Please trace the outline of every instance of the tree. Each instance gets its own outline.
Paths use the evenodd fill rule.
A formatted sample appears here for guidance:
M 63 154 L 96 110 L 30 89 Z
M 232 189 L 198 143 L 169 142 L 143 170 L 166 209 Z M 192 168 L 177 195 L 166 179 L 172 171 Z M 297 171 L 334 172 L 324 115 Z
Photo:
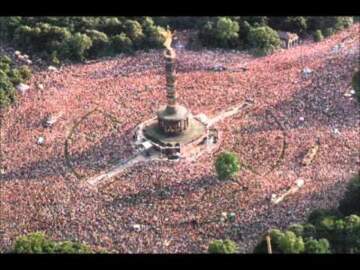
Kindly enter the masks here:
M 282 250 L 283 253 L 300 253 L 304 252 L 305 247 L 304 244 L 302 237 L 300 235 L 299 237 L 295 235 L 296 234 L 290 231 L 286 231 L 280 238 L 278 243 L 280 250 Z
M 332 210 L 324 209 L 314 209 L 310 214 L 308 218 L 308 222 L 314 225 L 318 225 L 325 217 L 336 217 L 338 213 L 337 212 L 336 210 L 330 209 Z
M 323 32 L 324 37 L 328 37 L 332 35 L 336 32 L 334 28 L 330 27 L 323 29 L 322 34 Z
M 103 32 L 102 32 L 95 30 L 86 30 L 86 34 L 89 36 L 92 41 L 92 45 L 90 49 L 89 50 L 89 55 L 93 57 L 103 55 L 108 48 L 110 43 L 108 36 Z
M 7 17 L 0 17 L 0 38 L 6 40 L 11 40 L 13 36 L 15 29 L 16 29 L 21 26 L 22 22 L 22 17 L 16 16 L 11 16 Z
M 289 225 L 288 230 L 293 232 L 293 234 L 294 232 L 296 236 L 303 236 L 304 230 L 304 226 L 300 224 L 294 224 L 290 226 Z
M 353 17 L 349 16 L 327 16 L 325 17 L 319 16 L 308 17 L 308 22 L 309 30 L 313 31 L 317 29 L 324 31 L 325 29 L 330 28 L 334 29 L 334 32 L 337 31 L 341 30 L 350 26 L 353 22 Z
M 163 46 L 163 42 L 165 41 L 164 37 L 162 34 L 163 28 L 155 25 L 153 20 L 149 17 L 145 17 L 142 22 L 143 30 L 145 37 L 143 44 L 143 48 L 160 48 Z
M 347 186 L 347 188 L 344 197 L 340 202 L 339 205 L 339 211 L 345 216 L 353 214 L 360 215 L 360 175 L 357 175 L 352 178 Z
M 98 23 L 98 27 L 96 30 L 106 33 L 109 36 L 111 36 L 119 34 L 124 31 L 122 23 L 118 18 L 114 17 L 101 17 Z
M 55 243 L 46 237 L 46 235 L 42 232 L 36 232 L 34 233 L 30 233 L 30 234 L 18 237 L 15 242 L 14 251 L 16 253 L 54 253 L 55 249 Z
M 252 27 L 247 21 L 242 21 L 240 26 L 239 33 L 239 39 L 243 48 L 245 48 L 249 47 L 249 34 Z
M 198 35 L 199 39 L 204 46 L 211 47 L 216 47 L 225 48 L 236 47 L 239 35 L 239 24 L 235 21 L 228 17 L 218 17 L 215 21 L 211 20 L 204 24 L 200 30 Z
M 261 55 L 265 55 L 269 54 L 273 52 L 278 48 L 279 48 L 281 43 L 278 35 L 276 31 L 275 31 L 271 28 L 267 26 L 264 26 L 260 27 L 252 28 L 249 33 L 249 40 L 251 47 L 255 49 L 255 53 Z
M 89 246 L 80 243 L 68 241 L 61 241 L 57 242 L 50 239 L 42 232 L 33 232 L 35 233 L 30 233 L 26 235 L 21 236 L 16 239 L 13 249 L 14 253 L 73 253 L 71 254 L 78 253 L 90 253 L 92 252 Z
M 297 33 L 301 35 L 305 34 L 305 33 L 307 29 L 307 21 L 305 17 L 298 16 L 294 16 L 294 17 L 291 16 L 286 18 L 285 25 L 289 26 L 288 27 L 288 31 L 296 32 Z
M 215 240 L 210 243 L 208 248 L 208 252 L 211 253 L 227 254 L 234 253 L 238 252 L 238 247 L 236 243 L 235 242 L 228 239 L 224 240 Z
M 264 26 L 268 25 L 269 18 L 265 16 L 245 16 L 241 18 L 243 19 L 243 20 L 248 22 L 249 23 L 253 26 L 255 27 Z
M 293 16 L 283 17 L 277 16 L 275 17 L 270 17 L 269 20 L 269 26 L 273 28 L 274 29 L 285 31 L 294 32 L 299 34 L 302 35 L 306 33 L 308 26 L 307 18 L 306 17 L 298 16 Z
M 130 39 L 131 39 L 134 45 L 138 48 L 140 47 L 142 43 L 145 36 L 143 32 L 142 27 L 140 23 L 134 20 L 126 20 L 124 24 L 125 32 Z
M 131 40 L 125 33 L 121 33 L 121 34 L 113 36 L 111 39 L 111 46 L 114 52 L 119 53 L 128 53 L 132 52 L 133 48 L 132 49 L 133 44 Z
M 228 152 L 222 152 L 217 158 L 215 162 L 215 166 L 218 177 L 221 180 L 225 180 L 225 179 L 233 176 L 239 171 L 240 167 L 238 159 L 236 155 L 232 153 Z
M 238 33 L 239 31 L 239 25 L 236 21 L 232 21 L 230 18 L 226 17 L 219 17 L 216 23 L 215 33 L 215 37 L 219 45 L 219 46 L 227 48 L 228 47 L 233 47 L 234 42 L 238 39 L 239 35 Z
M 30 79 L 32 75 L 31 69 L 27 66 L 23 65 L 21 66 L 20 66 L 18 70 L 19 70 L 20 75 L 23 81 L 26 81 Z
M 316 254 L 321 254 L 330 253 L 330 245 L 328 240 L 324 239 L 317 240 L 312 238 L 308 238 L 305 242 L 305 253 Z
M 350 27 L 353 23 L 353 17 L 349 16 L 338 16 L 337 18 L 336 16 L 334 27 L 337 30 L 342 30 L 342 29 Z
M 323 40 L 324 38 L 321 30 L 319 29 L 315 31 L 313 35 L 313 38 L 315 42 L 319 42 Z
M 273 253 L 303 253 L 305 249 L 303 238 L 301 236 L 297 236 L 293 231 L 287 231 L 283 232 L 277 229 L 270 230 L 270 234 L 272 249 Z M 254 248 L 254 253 L 267 253 L 267 247 L 266 240 L 263 238 L 259 244 Z
M 304 238 L 308 238 L 315 237 L 316 235 L 316 228 L 313 224 L 307 223 L 303 225 L 303 231 L 302 235 Z
M 91 48 L 92 44 L 92 40 L 86 34 L 76 33 L 70 38 L 66 44 L 65 54 L 71 59 L 73 60 L 82 61 L 86 58 L 86 52 Z

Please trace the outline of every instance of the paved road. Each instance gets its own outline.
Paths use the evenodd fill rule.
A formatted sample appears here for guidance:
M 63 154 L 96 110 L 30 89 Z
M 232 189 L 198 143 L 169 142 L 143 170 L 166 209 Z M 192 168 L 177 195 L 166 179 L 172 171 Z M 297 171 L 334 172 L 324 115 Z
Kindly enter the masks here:
M 104 180 L 109 179 L 113 177 L 121 172 L 139 162 L 143 162 L 147 161 L 151 159 L 151 157 L 149 158 L 143 156 L 142 153 L 138 153 L 138 154 L 132 157 L 124 162 L 120 162 L 122 163 L 116 165 L 108 171 L 94 177 L 88 179 L 87 181 L 91 186 L 95 186 L 100 182 Z

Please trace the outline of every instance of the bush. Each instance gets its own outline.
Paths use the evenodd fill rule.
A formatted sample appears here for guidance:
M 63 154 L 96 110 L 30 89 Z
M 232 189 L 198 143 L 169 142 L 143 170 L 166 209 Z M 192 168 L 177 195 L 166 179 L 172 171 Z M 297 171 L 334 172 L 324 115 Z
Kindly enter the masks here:
M 353 74 L 352 81 L 352 86 L 355 91 L 358 101 L 360 102 L 360 70 L 358 71 Z
M 222 152 L 217 158 L 215 162 L 215 166 L 218 177 L 220 180 L 224 180 L 228 178 L 233 176 L 239 171 L 240 167 L 238 159 L 236 155 L 232 153 L 228 152 Z
M 238 247 L 236 243 L 228 239 L 224 240 L 215 240 L 210 243 L 208 248 L 208 252 L 210 253 L 227 254 L 234 253 L 238 252 Z
M 323 254 L 330 253 L 330 245 L 328 240 L 324 239 L 316 240 L 312 238 L 310 238 L 305 241 L 305 253 L 316 254 Z
M 324 38 L 321 30 L 319 29 L 315 31 L 313 35 L 313 38 L 315 42 L 319 42 L 323 40 Z
M 87 51 L 91 48 L 92 44 L 92 40 L 86 34 L 76 33 L 67 41 L 66 46 L 64 50 L 64 54 L 69 58 L 73 60 L 81 61 L 85 60 Z
M 133 45 L 131 40 L 125 33 L 121 33 L 121 34 L 113 36 L 111 39 L 111 47 L 115 53 L 128 53 L 132 52 L 132 47 Z
M 86 245 L 78 243 L 71 242 L 69 241 L 57 242 L 50 239 L 42 232 L 34 232 L 17 238 L 13 249 L 15 253 L 91 253 L 91 249 Z
M 347 187 L 347 189 L 343 199 L 340 201 L 338 210 L 345 216 L 353 214 L 360 215 L 360 175 L 357 175 L 351 179 Z
M 267 26 L 264 26 L 260 27 L 252 28 L 249 33 L 249 40 L 251 47 L 255 49 L 255 53 L 259 55 L 267 55 L 275 51 L 276 49 L 280 47 L 281 42 L 279 37 L 276 31 L 275 31 L 271 28 Z

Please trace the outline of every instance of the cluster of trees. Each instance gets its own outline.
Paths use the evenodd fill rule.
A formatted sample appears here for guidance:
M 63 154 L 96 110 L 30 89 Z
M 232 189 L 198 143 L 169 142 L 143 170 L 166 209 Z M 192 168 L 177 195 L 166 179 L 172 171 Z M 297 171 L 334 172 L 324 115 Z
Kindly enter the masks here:
M 18 84 L 23 82 L 31 78 L 31 71 L 29 67 L 24 65 L 17 68 L 14 67 L 10 58 L 6 56 L 1 56 L 0 59 L 0 109 L 8 106 L 15 102 L 16 98 L 16 88 L 15 88 Z
M 0 38 L 12 43 L 17 47 L 29 53 L 35 53 L 46 59 L 51 59 L 54 64 L 59 63 L 60 60 L 68 59 L 75 61 L 80 61 L 93 58 L 120 53 L 129 53 L 139 49 L 143 49 L 156 48 L 161 46 L 164 39 L 161 33 L 163 29 L 155 24 L 152 18 L 148 17 L 51 17 L 2 17 L 0 20 Z
M 353 24 L 353 17 L 330 16 L 326 17 L 303 17 L 299 16 L 293 17 L 282 17 L 246 16 L 244 17 L 217 17 L 209 18 L 205 21 L 201 20 L 193 25 L 199 29 L 198 39 L 203 46 L 208 47 L 228 48 L 239 49 L 252 49 L 256 54 L 265 55 L 271 53 L 280 46 L 280 41 L 277 30 L 297 33 L 301 38 L 309 35 L 313 35 L 314 39 L 318 41 L 338 31 L 348 27 Z
M 272 229 L 269 233 L 271 239 L 272 253 L 360 253 L 360 174 L 352 178 L 347 187 L 347 190 L 337 209 L 325 210 L 319 209 L 312 212 L 305 224 L 296 224 L 289 226 L 286 230 Z M 219 155 L 215 161 L 215 169 L 220 180 L 231 179 L 238 171 L 241 167 L 238 159 L 234 153 L 224 152 Z M 237 244 L 228 239 L 226 240 L 214 240 L 208 245 L 208 253 L 235 253 L 239 250 Z M 266 239 L 264 237 L 254 249 L 254 253 L 266 253 L 268 252 Z
M 308 218 L 307 224 L 295 224 L 290 226 L 284 231 L 274 229 L 269 232 L 271 240 L 272 251 L 275 253 L 360 253 L 360 175 L 353 178 L 350 182 L 344 197 L 340 202 L 338 209 L 325 210 L 319 209 L 312 212 Z M 255 248 L 254 253 L 267 253 L 267 244 L 265 239 L 263 239 Z
M 330 35 L 335 32 L 349 26 L 353 23 L 353 17 L 330 16 L 326 17 L 277 17 L 255 16 L 233 16 L 231 17 L 4 17 L 0 18 L 0 38 L 10 42 L 29 53 L 34 52 L 46 59 L 51 59 L 55 65 L 62 59 L 67 59 L 78 61 L 119 53 L 130 53 L 139 49 L 159 48 L 162 44 L 164 38 L 161 34 L 162 29 L 168 26 L 172 29 L 192 29 L 199 33 L 192 41 L 190 47 L 210 47 L 244 49 L 251 49 L 258 54 L 268 54 L 278 48 L 280 43 L 276 30 L 288 31 L 297 33 L 301 36 L 312 34 L 315 40 L 319 40 Z
M 54 253 L 66 253 L 70 254 L 83 253 L 93 253 L 90 247 L 84 244 L 79 243 L 70 241 L 55 241 L 49 238 L 42 232 L 34 232 L 18 237 L 15 242 L 13 249 L 13 253 L 25 253 L 29 254 L 36 253 L 45 253 L 49 254 Z

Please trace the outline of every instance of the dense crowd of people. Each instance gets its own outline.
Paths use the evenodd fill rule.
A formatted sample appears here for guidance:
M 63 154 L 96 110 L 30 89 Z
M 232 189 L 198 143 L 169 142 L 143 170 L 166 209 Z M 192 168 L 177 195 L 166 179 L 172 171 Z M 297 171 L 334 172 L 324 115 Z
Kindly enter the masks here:
M 190 109 L 193 114 L 204 113 L 210 117 L 247 99 L 255 101 L 252 109 L 217 123 L 221 136 L 221 146 L 216 152 L 202 155 L 198 160 L 173 162 L 157 161 L 136 165 L 124 171 L 98 190 L 87 188 L 84 178 L 75 177 L 68 163 L 85 178 L 96 174 L 132 154 L 130 144 L 131 132 L 139 123 L 152 117 L 161 104 L 166 102 L 164 66 L 162 51 L 157 50 L 90 63 L 65 66 L 56 71 L 40 71 L 35 73 L 29 84 L 31 88 L 3 115 L 1 133 L 1 225 L 0 249 L 6 252 L 17 235 L 37 230 L 43 230 L 54 239 L 77 240 L 118 252 L 205 252 L 210 240 L 230 238 L 239 244 L 241 252 L 250 252 L 264 231 L 273 227 L 283 228 L 292 223 L 301 222 L 313 208 L 331 208 L 343 194 L 346 182 L 359 166 L 359 105 L 354 97 L 345 94 L 351 92 L 351 76 L 358 64 L 359 52 L 358 23 L 350 28 L 338 33 L 319 43 L 306 42 L 302 45 L 286 50 L 280 50 L 269 56 L 256 58 L 244 53 L 224 51 L 208 51 L 194 52 L 181 49 L 177 53 L 177 86 L 179 101 Z M 230 150 L 237 154 L 243 166 L 235 181 L 218 181 L 213 166 L 215 156 L 222 150 Z M 304 179 L 304 187 L 297 193 L 275 207 L 270 201 L 272 194 L 279 194 L 291 187 L 298 178 Z M 313 163 L 304 167 L 301 161 L 306 152 L 319 137 L 320 149 Z M 48 115 L 60 112 L 63 116 L 51 127 L 43 127 L 42 122 Z M 220 221 L 223 212 L 235 213 L 235 222 Z M 283 131 L 270 115 L 269 110 L 283 126 Z M 64 154 L 65 140 L 68 140 L 68 157 Z M 211 70 L 217 65 L 225 66 L 223 71 Z M 40 145 L 36 142 L 41 135 L 45 142 Z M 304 68 L 312 71 L 304 77 Z M 284 146 L 286 154 L 280 155 Z

